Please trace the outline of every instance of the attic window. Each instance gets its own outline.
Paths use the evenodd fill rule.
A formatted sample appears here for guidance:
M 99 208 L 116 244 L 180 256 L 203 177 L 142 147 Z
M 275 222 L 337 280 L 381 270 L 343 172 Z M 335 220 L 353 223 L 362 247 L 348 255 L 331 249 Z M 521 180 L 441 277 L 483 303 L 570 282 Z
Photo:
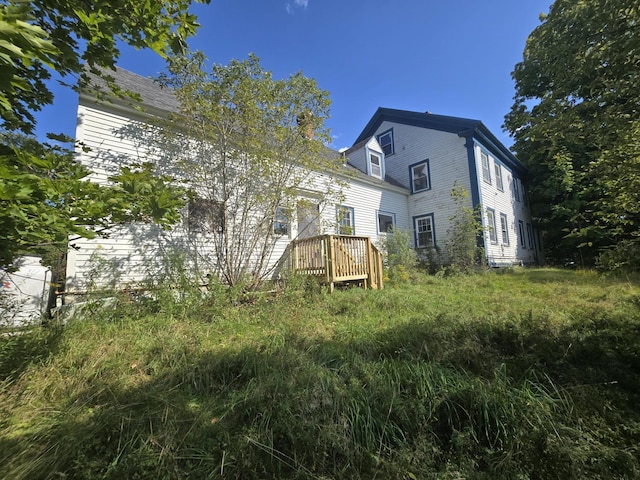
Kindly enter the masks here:
M 371 153 L 370 154 L 370 174 L 375 177 L 382 178 L 381 157 L 378 155 Z
M 377 137 L 378 142 L 383 151 L 386 156 L 391 156 L 394 152 L 393 130 L 389 130 L 384 132 Z

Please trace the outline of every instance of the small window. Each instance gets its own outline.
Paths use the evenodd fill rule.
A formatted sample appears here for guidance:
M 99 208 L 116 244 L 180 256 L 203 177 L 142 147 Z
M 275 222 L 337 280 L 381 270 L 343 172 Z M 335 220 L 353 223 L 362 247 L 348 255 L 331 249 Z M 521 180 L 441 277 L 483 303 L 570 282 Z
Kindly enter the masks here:
M 526 247 L 526 242 L 525 235 L 524 224 L 522 220 L 519 220 L 518 223 L 519 243 L 521 247 Z
M 336 210 L 337 224 L 337 233 L 343 235 L 355 235 L 354 213 L 354 209 L 350 207 L 344 206 L 338 206 Z
M 519 181 L 516 177 L 513 177 L 513 189 L 514 199 L 519 202 L 520 200 Z
M 381 156 L 371 153 L 370 153 L 370 174 L 375 177 L 382 178 Z
M 529 249 L 533 249 L 534 247 L 534 243 L 532 225 L 529 223 L 527 223 L 527 233 Z
M 492 209 L 487 209 L 487 225 L 489 232 L 489 238 L 491 243 L 497 244 L 497 237 L 496 224 L 495 211 Z
M 486 153 L 482 152 L 481 153 L 481 161 L 482 165 L 483 179 L 486 183 L 490 184 L 492 183 L 491 178 L 489 157 Z
M 433 225 L 433 214 L 414 218 L 415 237 L 416 247 L 419 248 L 431 247 L 435 246 L 435 237 Z
M 377 137 L 378 142 L 383 151 L 386 156 L 393 155 L 394 151 L 393 130 L 389 130 L 384 132 Z
M 273 234 L 280 236 L 289 236 L 290 226 L 289 217 L 286 209 L 282 207 L 278 207 L 276 210 L 275 216 L 273 224 Z
M 410 166 L 411 183 L 411 189 L 412 193 L 416 193 L 422 191 L 428 190 L 432 187 L 430 186 L 429 169 L 429 164 L 428 160 L 423 162 Z
M 378 212 L 378 233 L 387 233 L 391 232 L 394 226 L 395 220 L 395 215 L 392 213 L 382 212 Z
M 189 202 L 188 211 L 187 227 L 189 232 L 194 233 L 224 233 L 224 204 L 213 200 L 198 198 Z
M 500 215 L 501 230 L 502 238 L 502 243 L 505 245 L 509 245 L 508 224 L 507 215 L 502 213 Z
M 504 191 L 504 187 L 503 182 L 501 167 L 502 166 L 497 163 L 494 164 L 495 168 L 496 186 L 498 190 L 503 191 Z

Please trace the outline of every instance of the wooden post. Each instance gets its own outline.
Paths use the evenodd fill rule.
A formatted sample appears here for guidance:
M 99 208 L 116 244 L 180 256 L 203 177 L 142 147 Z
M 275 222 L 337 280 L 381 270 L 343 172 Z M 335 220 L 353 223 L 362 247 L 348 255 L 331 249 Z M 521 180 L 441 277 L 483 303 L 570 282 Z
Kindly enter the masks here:
M 332 235 L 325 235 L 325 248 L 324 255 L 326 264 L 325 268 L 326 272 L 326 280 L 330 287 L 330 292 L 333 292 L 334 286 L 334 281 L 335 275 L 334 271 L 335 259 L 335 251 L 333 243 L 334 240 Z
M 375 289 L 376 281 L 374 271 L 374 264 L 372 247 L 371 240 L 368 236 L 366 239 L 366 249 L 368 276 L 368 282 L 371 287 Z

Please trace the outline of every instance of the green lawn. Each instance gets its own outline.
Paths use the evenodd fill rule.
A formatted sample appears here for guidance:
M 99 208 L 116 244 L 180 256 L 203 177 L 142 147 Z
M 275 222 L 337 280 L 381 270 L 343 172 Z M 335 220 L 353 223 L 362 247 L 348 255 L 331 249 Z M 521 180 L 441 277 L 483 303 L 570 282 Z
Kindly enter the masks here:
M 279 294 L 231 295 L 218 289 L 204 297 L 188 291 L 180 302 L 167 292 L 156 300 L 84 311 L 85 318 L 72 320 L 65 328 L 51 326 L 23 335 L 0 338 L 0 479 L 70 478 L 107 479 L 205 478 L 404 479 L 441 478 L 525 479 L 640 478 L 640 283 L 582 272 L 543 269 L 519 270 L 463 277 L 416 276 L 409 282 L 380 291 L 346 290 L 329 295 L 317 285 L 302 283 Z

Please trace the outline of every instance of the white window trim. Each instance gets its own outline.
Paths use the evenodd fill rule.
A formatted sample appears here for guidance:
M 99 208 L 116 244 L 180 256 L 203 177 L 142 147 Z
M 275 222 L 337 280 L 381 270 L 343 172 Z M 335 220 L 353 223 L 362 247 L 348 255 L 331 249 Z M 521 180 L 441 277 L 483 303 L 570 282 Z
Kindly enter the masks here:
M 291 223 L 290 218 L 287 211 L 284 207 L 277 207 L 273 223 L 273 235 L 281 237 L 286 237 L 290 238 L 291 232 Z
M 509 235 L 508 218 L 506 214 L 502 213 L 500 213 L 501 232 L 502 240 L 502 244 L 504 245 L 508 245 L 510 244 L 509 239 Z
M 494 244 L 498 244 L 497 231 L 497 227 L 495 215 L 495 210 L 487 207 L 487 224 L 489 236 L 490 243 Z
M 481 159 L 481 163 L 483 178 L 484 182 L 488 183 L 490 185 L 492 184 L 490 166 L 490 158 L 488 154 L 482 151 L 480 154 Z
M 380 215 L 384 215 L 390 217 L 391 219 L 391 227 L 395 229 L 396 221 L 395 213 L 379 210 L 377 211 L 376 212 L 376 220 L 377 231 L 378 235 L 385 235 L 389 232 L 382 231 L 380 228 Z
M 337 223 L 336 228 L 336 233 L 342 235 L 355 235 L 355 215 L 354 208 L 344 205 L 338 205 L 336 208 L 336 219 Z M 349 228 L 351 231 L 348 233 L 342 233 L 343 228 Z M 346 218 L 349 220 L 348 225 L 342 222 Z M 344 212 L 348 212 L 345 217 Z
M 502 172 L 502 168 L 500 164 L 496 162 L 494 162 L 495 175 L 496 179 L 496 186 L 499 191 L 504 191 L 504 185 Z
M 369 171 L 371 176 L 382 179 L 383 175 L 382 154 L 375 152 L 370 151 L 368 155 L 369 159 Z M 375 167 L 378 171 L 378 174 L 374 173 L 374 168 L 373 157 L 377 157 L 378 163 Z

